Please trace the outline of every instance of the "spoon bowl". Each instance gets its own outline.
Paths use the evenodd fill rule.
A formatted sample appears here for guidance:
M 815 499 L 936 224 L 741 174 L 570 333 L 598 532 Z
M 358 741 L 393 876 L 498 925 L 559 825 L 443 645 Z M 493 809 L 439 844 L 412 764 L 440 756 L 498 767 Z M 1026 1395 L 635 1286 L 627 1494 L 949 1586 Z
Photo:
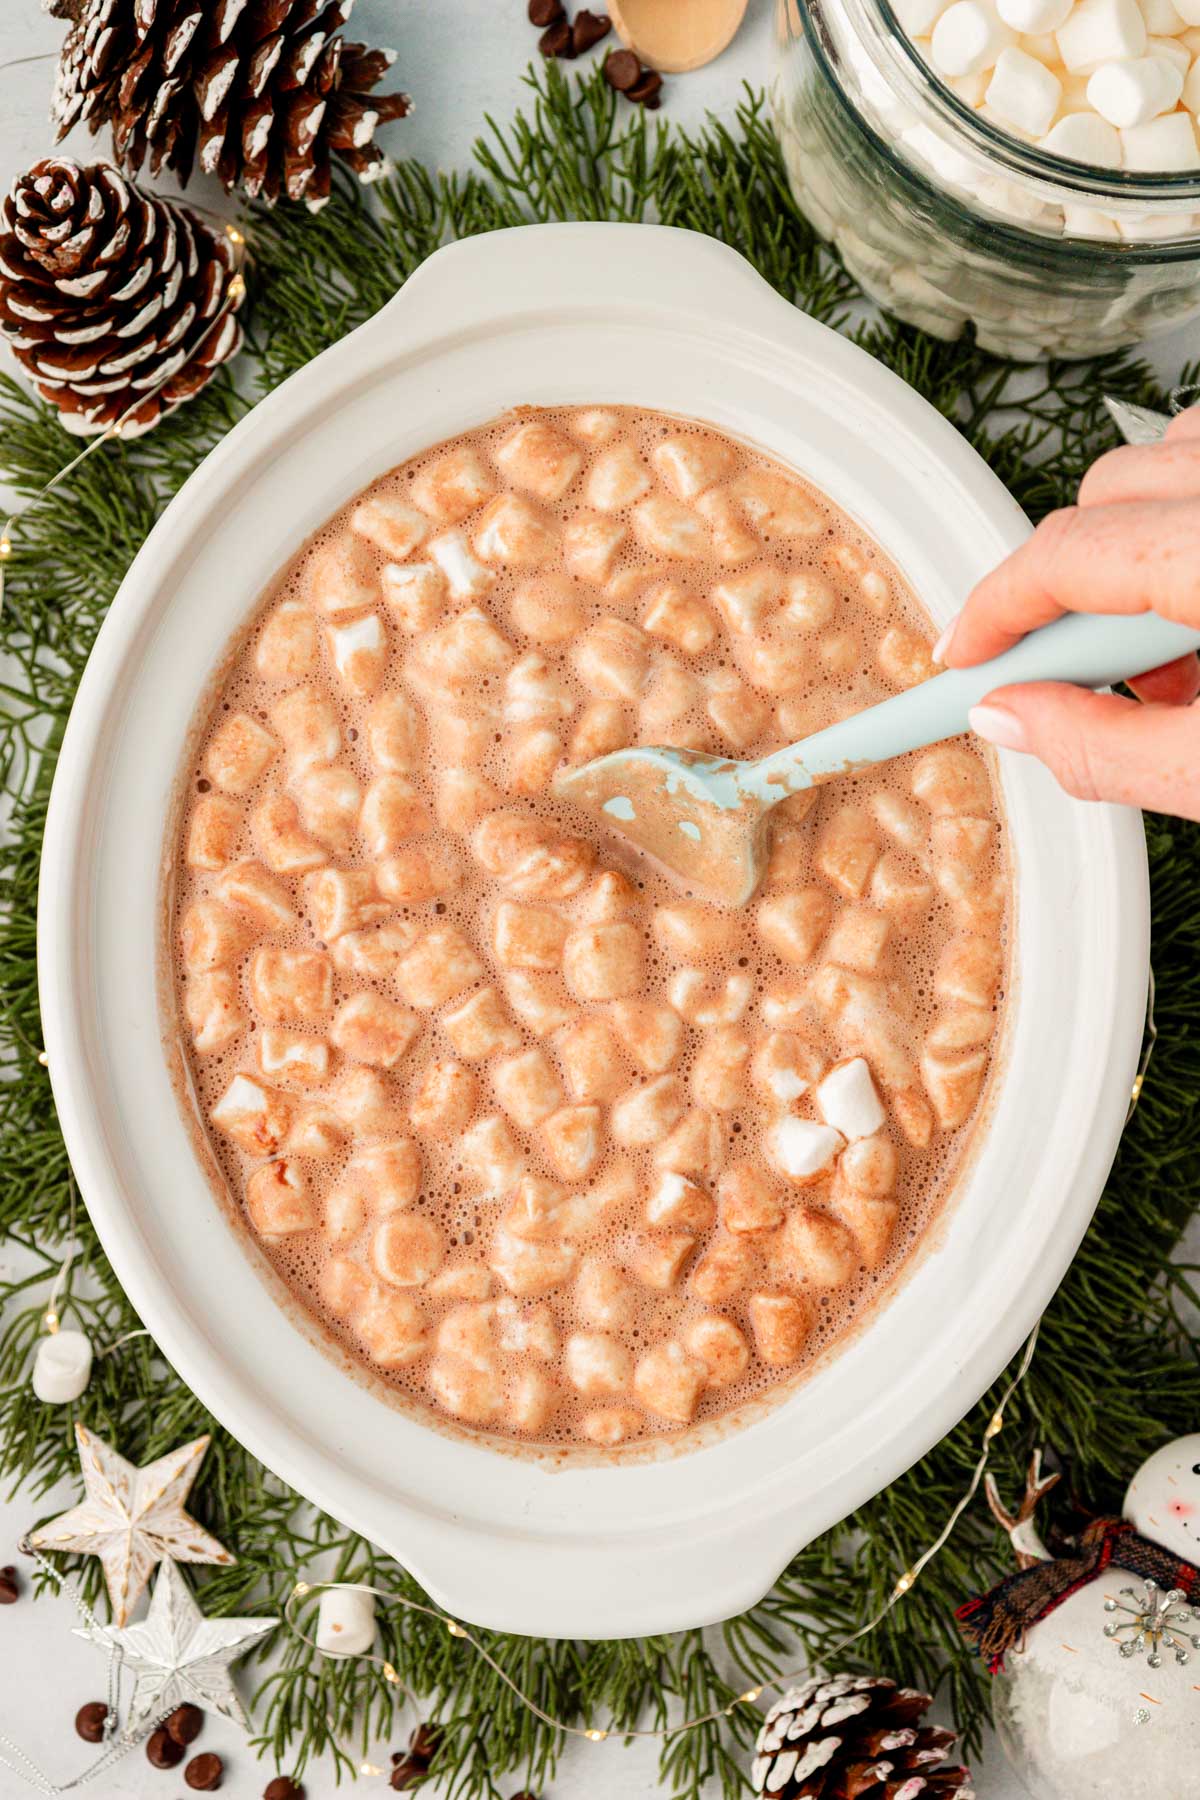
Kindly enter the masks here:
M 610 753 L 559 779 L 554 790 L 621 834 L 684 883 L 733 908 L 747 903 L 759 883 L 768 847 L 767 815 L 784 798 L 841 774 L 871 766 L 967 731 L 970 709 L 997 688 L 1019 682 L 1053 680 L 1099 689 L 1133 677 L 1200 649 L 1200 632 L 1150 613 L 1125 616 L 1073 614 L 1033 632 L 1004 654 L 971 668 L 947 671 L 788 747 L 750 763 L 662 747 L 635 747 Z

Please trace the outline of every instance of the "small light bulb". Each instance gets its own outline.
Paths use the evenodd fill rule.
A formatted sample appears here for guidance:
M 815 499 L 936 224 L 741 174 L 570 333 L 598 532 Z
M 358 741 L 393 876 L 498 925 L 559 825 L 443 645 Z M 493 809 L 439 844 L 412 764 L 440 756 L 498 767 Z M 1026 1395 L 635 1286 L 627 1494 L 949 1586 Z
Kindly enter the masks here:
M 229 284 L 227 292 L 229 300 L 237 300 L 242 298 L 246 291 L 246 284 L 240 273 L 234 275 Z
M 914 1571 L 908 1570 L 899 1578 L 893 1591 L 896 1598 L 908 1592 L 915 1585 L 916 1577 Z
M 238 244 L 243 243 L 245 240 L 243 235 L 237 227 L 229 224 L 226 228 L 226 233 L 228 237 L 233 243 Z
M 738 1702 L 748 1704 L 756 1702 L 760 1697 L 763 1690 L 760 1686 L 742 1693 L 738 1698 Z
M 399 1682 L 399 1677 L 397 1671 L 390 1663 L 384 1661 L 383 1668 L 383 1673 L 386 1680 L 390 1683 L 394 1684 Z
M 585 1737 L 590 1741 L 597 1742 L 605 1741 L 608 1735 L 608 1731 L 597 1729 L 587 1729 L 584 1733 Z
M 52 1309 L 48 1309 L 44 1316 L 44 1323 L 48 1332 L 52 1334 L 58 1333 L 59 1325 L 59 1319 L 57 1313 Z
M 1000 1433 L 1003 1427 L 1004 1420 L 1002 1412 L 998 1410 L 992 1417 L 985 1431 L 985 1442 L 989 1442 Z
M 303 1581 L 298 1581 L 293 1588 L 293 1595 L 296 1597 L 301 1597 L 307 1594 L 310 1590 L 309 1584 Z
M 48 1053 L 43 1049 L 38 1055 L 37 1059 L 38 1065 L 44 1068 L 48 1067 Z
M 13 551 L 13 546 L 10 537 L 6 533 L 0 536 L 0 559 L 6 559 L 12 555 Z
M 383 1769 L 369 1762 L 365 1761 L 359 1765 L 359 1772 L 362 1776 L 369 1777 L 377 1777 L 384 1773 Z
M 463 1627 L 455 1621 L 447 1618 L 446 1622 L 447 1628 L 450 1635 L 457 1638 L 465 1638 L 467 1634 Z

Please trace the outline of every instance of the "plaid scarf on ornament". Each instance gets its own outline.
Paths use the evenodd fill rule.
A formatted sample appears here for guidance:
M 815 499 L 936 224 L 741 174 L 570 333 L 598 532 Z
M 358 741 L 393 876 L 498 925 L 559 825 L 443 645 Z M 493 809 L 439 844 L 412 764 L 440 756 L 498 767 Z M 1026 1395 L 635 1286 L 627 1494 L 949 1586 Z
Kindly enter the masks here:
M 1179 1558 L 1142 1536 L 1125 1520 L 1109 1517 L 1095 1520 L 1078 1536 L 1051 1539 L 1056 1555 L 1008 1576 L 986 1594 L 963 1604 L 955 1611 L 962 1636 L 982 1658 L 991 1674 L 1001 1671 L 1008 1650 L 1022 1648 L 1028 1630 L 1111 1565 L 1147 1580 L 1154 1580 L 1163 1591 L 1180 1590 L 1192 1605 L 1200 1601 L 1200 1568 Z

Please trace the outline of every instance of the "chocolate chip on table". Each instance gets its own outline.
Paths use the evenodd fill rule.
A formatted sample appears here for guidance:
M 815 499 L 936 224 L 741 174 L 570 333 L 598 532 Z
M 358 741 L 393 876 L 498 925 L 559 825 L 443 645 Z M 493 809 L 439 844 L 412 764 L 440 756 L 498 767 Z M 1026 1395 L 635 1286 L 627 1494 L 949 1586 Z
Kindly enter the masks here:
M 413 1760 L 428 1765 L 433 1759 L 440 1745 L 442 1734 L 439 1728 L 434 1724 L 422 1723 L 415 1728 L 409 1737 L 408 1754 Z M 404 1760 L 398 1756 L 394 1760 Z
M 633 87 L 626 90 L 628 99 L 655 111 L 661 103 L 660 95 L 663 84 L 662 76 L 653 70 L 645 70 Z
M 544 28 L 558 22 L 564 16 L 564 8 L 559 0 L 529 0 L 527 12 L 530 23 L 539 28 Z
M 538 47 L 542 55 L 548 58 L 561 57 L 569 58 L 574 56 L 572 30 L 569 21 L 564 17 L 544 31 L 539 40 Z
M 267 1785 L 263 1793 L 263 1800 L 305 1800 L 305 1790 L 302 1786 L 283 1774 L 273 1778 Z
M 184 1780 L 189 1787 L 198 1791 L 212 1791 L 220 1787 L 224 1771 L 223 1761 L 219 1755 L 211 1751 L 200 1753 L 189 1760 L 184 1770 Z
M 108 1713 L 106 1702 L 96 1701 L 82 1705 L 75 1716 L 74 1726 L 77 1735 L 87 1743 L 100 1743 L 103 1739 Z
M 574 54 L 578 56 L 587 53 L 605 38 L 611 30 L 611 21 L 607 16 L 584 9 L 577 13 L 572 28 L 572 43 Z
M 153 1767 L 164 1770 L 173 1769 L 184 1759 L 185 1748 L 167 1733 L 166 1728 L 160 1727 L 152 1732 L 146 1743 L 146 1757 Z
M 642 78 L 643 70 L 639 59 L 634 52 L 627 49 L 612 51 L 607 57 L 604 64 L 604 76 L 609 85 L 619 93 L 626 93 Z
M 20 1596 L 20 1589 L 17 1571 L 14 1565 L 8 1565 L 0 1569 L 0 1604 L 14 1604 Z
M 406 1791 L 416 1786 L 428 1773 L 428 1764 L 408 1756 L 396 1763 L 391 1772 L 389 1784 L 394 1791 Z
M 164 1728 L 177 1743 L 183 1746 L 190 1745 L 199 1735 L 204 1723 L 204 1712 L 193 1703 L 183 1703 L 174 1710 L 164 1722 Z

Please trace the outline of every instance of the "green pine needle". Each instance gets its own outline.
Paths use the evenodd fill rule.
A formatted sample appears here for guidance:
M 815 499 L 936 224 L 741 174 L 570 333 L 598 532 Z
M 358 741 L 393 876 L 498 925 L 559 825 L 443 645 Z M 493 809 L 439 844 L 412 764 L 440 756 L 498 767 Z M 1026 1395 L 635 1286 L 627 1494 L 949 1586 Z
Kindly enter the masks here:
M 425 1598 L 404 1570 L 287 1491 L 209 1417 L 142 1337 L 100 1362 L 78 1407 L 44 1408 L 30 1391 L 28 1366 L 72 1211 L 72 1179 L 43 1067 L 35 969 L 35 908 L 39 850 L 56 749 L 88 650 L 127 566 L 168 498 L 249 404 L 227 376 L 134 446 L 107 445 L 19 521 L 0 626 L 0 780 L 13 817 L 0 872 L 0 1230 L 34 1259 L 33 1275 L 0 1281 L 0 1479 L 27 1496 L 31 1516 L 51 1484 L 76 1474 L 74 1416 L 142 1462 L 207 1429 L 214 1439 L 193 1499 L 202 1521 L 238 1552 L 234 1566 L 195 1577 L 208 1612 L 267 1610 L 315 1571 Z M 783 296 L 854 336 L 962 430 L 1034 518 L 1069 501 L 1087 464 L 1116 440 L 1101 395 L 1163 405 L 1150 370 L 1129 354 L 1032 373 L 887 321 L 853 327 L 858 291 L 794 208 L 762 98 L 748 92 L 733 121 L 688 134 L 621 105 L 597 74 L 572 86 L 554 64 L 530 76 L 530 106 L 507 125 L 488 120 L 467 176 L 434 175 L 409 162 L 376 189 L 372 208 L 344 177 L 321 215 L 284 208 L 254 220 L 249 377 L 257 397 L 376 311 L 419 263 L 446 240 L 534 219 L 656 220 L 716 235 L 740 250 Z M 1197 1339 L 1186 1320 L 1198 1272 L 1173 1266 L 1170 1252 L 1196 1206 L 1200 1089 L 1200 844 L 1195 827 L 1149 821 L 1160 1039 L 1150 1078 L 1091 1230 L 1045 1321 L 1036 1363 L 994 1449 L 1002 1489 L 1017 1493 L 1031 1446 L 1049 1445 L 1068 1467 L 1061 1504 L 1117 1505 L 1130 1471 L 1160 1441 L 1193 1428 L 1200 1411 Z M 932 1538 L 967 1483 L 994 1392 L 924 1460 L 853 1517 L 799 1554 L 761 1604 L 724 1626 L 721 1663 L 699 1633 L 610 1643 L 545 1642 L 480 1634 L 507 1672 L 555 1716 L 623 1729 L 723 1707 L 744 1686 L 828 1648 L 881 1605 L 901 1571 Z M 488 1668 L 434 1620 L 393 1608 L 381 1617 L 381 1648 L 444 1733 L 434 1771 L 460 1800 L 495 1800 L 519 1778 L 536 1791 L 552 1777 L 562 1740 L 528 1713 Z M 860 1650 L 856 1661 L 947 1692 L 970 1748 L 986 1715 L 987 1683 L 956 1637 L 952 1610 L 1007 1568 L 1007 1545 L 977 1508 L 914 1591 Z M 332 1662 L 288 1636 L 256 1699 L 259 1747 L 290 1773 L 328 1750 L 347 1774 L 368 1744 L 390 1737 L 395 1696 L 371 1664 Z M 711 1777 L 729 1797 L 741 1790 L 755 1714 L 741 1707 L 721 1723 L 666 1740 L 661 1768 L 667 1794 L 694 1800 Z M 39 489 L 78 449 L 47 408 L 0 380 L 0 471 L 22 495 Z M 102 1344 L 138 1326 L 80 1206 L 77 1257 L 63 1306 Z M 85 1593 L 100 1599 L 99 1564 L 78 1565 Z

